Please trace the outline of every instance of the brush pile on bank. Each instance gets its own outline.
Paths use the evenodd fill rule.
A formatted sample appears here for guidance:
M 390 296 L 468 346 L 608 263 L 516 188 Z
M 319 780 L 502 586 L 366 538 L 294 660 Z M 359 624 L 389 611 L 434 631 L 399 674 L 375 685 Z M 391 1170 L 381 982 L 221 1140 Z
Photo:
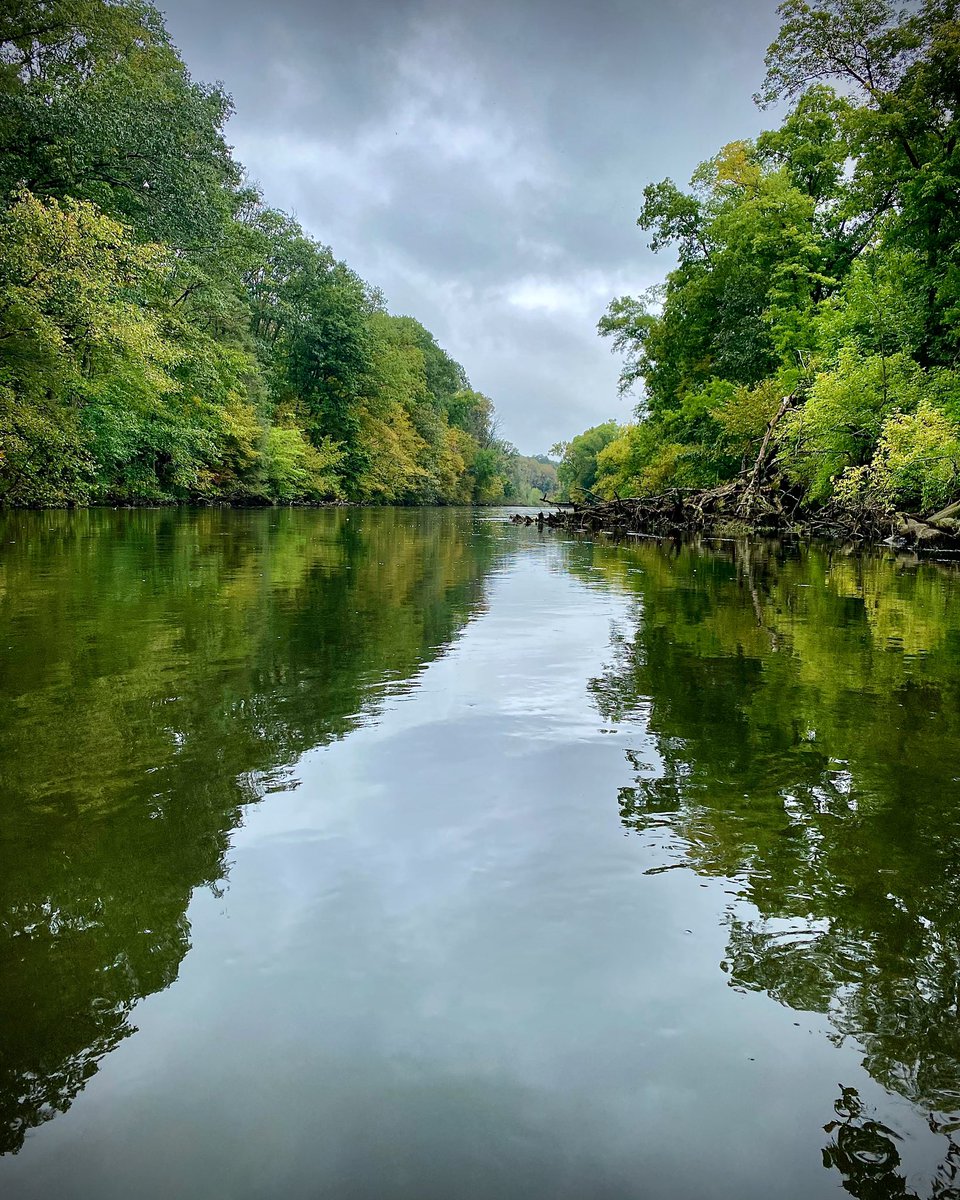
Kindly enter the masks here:
M 711 533 L 718 536 L 783 533 L 806 537 L 891 545 L 903 549 L 960 552 L 960 500 L 927 517 L 865 509 L 856 513 L 833 504 L 815 511 L 805 510 L 799 497 L 775 488 L 750 486 L 749 481 L 735 480 L 707 490 L 673 489 L 658 495 L 574 504 L 534 515 L 515 514 L 512 523 L 618 538 L 633 536 L 670 537 L 693 533 Z

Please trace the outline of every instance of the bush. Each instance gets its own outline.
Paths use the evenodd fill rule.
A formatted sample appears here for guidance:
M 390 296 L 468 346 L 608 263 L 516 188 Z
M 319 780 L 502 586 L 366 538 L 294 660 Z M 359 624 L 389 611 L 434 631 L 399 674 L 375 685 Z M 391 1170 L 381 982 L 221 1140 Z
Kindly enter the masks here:
M 914 414 L 896 414 L 885 421 L 875 454 L 870 464 L 848 469 L 836 486 L 837 499 L 847 507 L 861 507 L 879 511 L 906 509 L 929 513 L 945 505 L 956 493 L 960 479 L 960 425 L 924 397 Z

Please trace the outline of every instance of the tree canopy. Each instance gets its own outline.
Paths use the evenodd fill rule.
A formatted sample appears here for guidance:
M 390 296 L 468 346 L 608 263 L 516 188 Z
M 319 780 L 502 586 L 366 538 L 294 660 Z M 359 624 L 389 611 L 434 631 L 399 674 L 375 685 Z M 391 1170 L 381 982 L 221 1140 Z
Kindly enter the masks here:
M 670 247 L 678 260 L 660 287 L 612 301 L 598 328 L 624 358 L 621 389 L 640 393 L 635 417 L 599 455 L 595 490 L 604 496 L 654 493 L 670 486 L 709 487 L 747 468 L 786 396 L 792 403 L 775 430 L 776 476 L 804 502 L 932 510 L 960 492 L 960 148 L 960 25 L 956 0 L 929 0 L 905 12 L 884 0 L 787 0 L 779 8 L 782 26 L 766 57 L 767 74 L 757 103 L 789 102 L 781 125 L 752 140 L 733 141 L 696 169 L 686 190 L 667 180 L 647 185 L 638 221 L 655 251 Z
M 0 0 L 0 503 L 22 505 L 217 499 L 244 502 L 342 499 L 386 503 L 466 503 L 528 498 L 533 479 L 513 449 L 498 436 L 493 402 L 471 388 L 465 371 L 417 320 L 387 313 L 381 295 L 290 217 L 268 205 L 232 156 L 223 132 L 233 105 L 221 87 L 196 83 L 173 46 L 157 9 L 139 0 Z

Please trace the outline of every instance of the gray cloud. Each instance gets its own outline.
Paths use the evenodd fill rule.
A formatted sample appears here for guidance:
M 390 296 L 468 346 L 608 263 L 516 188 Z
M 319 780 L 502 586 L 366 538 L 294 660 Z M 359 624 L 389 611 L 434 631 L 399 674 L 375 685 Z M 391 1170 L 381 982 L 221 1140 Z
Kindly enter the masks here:
M 627 419 L 630 405 L 616 395 L 617 365 L 594 331 L 609 297 L 643 288 L 663 275 L 670 262 L 650 255 L 635 222 L 644 183 L 670 175 L 681 182 L 725 141 L 756 133 L 765 123 L 749 101 L 763 74 L 763 53 L 778 27 L 774 0 L 594 1 L 534 0 L 440 3 L 436 0 L 274 0 L 166 0 L 167 26 L 196 78 L 223 80 L 238 108 L 228 132 L 240 159 L 262 185 L 268 202 L 294 213 L 311 232 L 384 292 L 392 311 L 416 315 L 466 368 L 474 386 L 495 398 L 505 436 L 532 453 L 610 416 Z

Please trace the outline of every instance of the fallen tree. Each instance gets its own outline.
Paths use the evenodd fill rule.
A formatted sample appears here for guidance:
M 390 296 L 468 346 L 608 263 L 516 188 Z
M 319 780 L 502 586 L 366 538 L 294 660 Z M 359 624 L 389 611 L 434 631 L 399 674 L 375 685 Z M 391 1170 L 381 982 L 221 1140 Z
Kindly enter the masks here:
M 766 426 L 754 463 L 731 480 L 708 489 L 676 488 L 652 496 L 605 499 L 587 491 L 580 502 L 573 502 L 547 513 L 514 515 L 513 523 L 622 537 L 632 535 L 671 536 L 701 532 L 741 536 L 753 533 L 791 533 L 795 535 L 888 544 L 897 548 L 960 553 L 960 498 L 930 515 L 916 516 L 870 501 L 844 505 L 834 499 L 824 506 L 811 505 L 803 490 L 787 483 L 778 467 L 776 433 L 780 421 L 795 406 L 796 392 L 784 396 Z
M 676 536 L 700 531 L 721 536 L 778 533 L 892 545 L 898 548 L 960 553 L 960 499 L 929 516 L 864 508 L 857 511 L 833 503 L 818 508 L 806 506 L 803 496 L 783 485 L 780 479 L 766 475 L 767 464 L 759 471 L 755 467 L 732 481 L 704 490 L 675 488 L 657 495 L 606 500 L 596 497 L 547 512 L 513 515 L 513 523 L 560 529 L 570 532 L 611 536 Z

